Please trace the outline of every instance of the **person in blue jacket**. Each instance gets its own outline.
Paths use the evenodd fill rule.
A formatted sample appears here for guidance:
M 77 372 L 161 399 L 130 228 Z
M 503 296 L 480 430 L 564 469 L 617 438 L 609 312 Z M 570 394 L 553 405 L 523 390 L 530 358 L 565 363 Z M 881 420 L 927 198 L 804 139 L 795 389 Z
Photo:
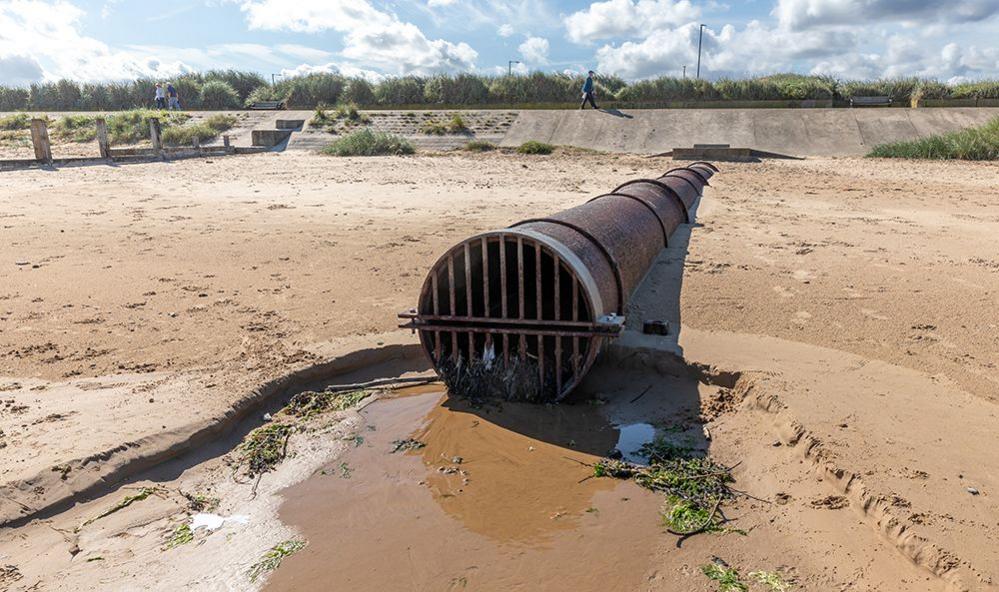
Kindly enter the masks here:
M 580 110 L 584 109 L 588 100 L 594 110 L 599 108 L 595 102 L 595 89 L 593 77 L 596 74 L 590 70 L 582 88 L 582 101 L 580 106 Z

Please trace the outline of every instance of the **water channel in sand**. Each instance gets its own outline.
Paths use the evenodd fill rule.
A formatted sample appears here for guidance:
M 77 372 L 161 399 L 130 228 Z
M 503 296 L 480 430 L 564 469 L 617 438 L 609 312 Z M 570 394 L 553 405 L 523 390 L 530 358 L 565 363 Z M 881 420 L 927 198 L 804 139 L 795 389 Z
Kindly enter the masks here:
M 661 498 L 628 482 L 593 478 L 591 464 L 619 445 L 627 455 L 655 434 L 648 426 L 617 428 L 605 418 L 598 406 L 585 404 L 544 406 L 506 403 L 499 407 L 473 408 L 447 397 L 439 387 L 410 389 L 393 398 L 377 401 L 362 411 L 366 425 L 357 433 L 356 447 L 309 480 L 286 491 L 280 518 L 300 531 L 309 546 L 287 560 L 268 582 L 268 590 L 523 590 L 570 589 L 580 591 L 635 590 L 653 568 L 652 561 L 664 538 L 656 517 Z M 394 442 L 410 438 L 426 443 L 423 448 L 393 453 Z

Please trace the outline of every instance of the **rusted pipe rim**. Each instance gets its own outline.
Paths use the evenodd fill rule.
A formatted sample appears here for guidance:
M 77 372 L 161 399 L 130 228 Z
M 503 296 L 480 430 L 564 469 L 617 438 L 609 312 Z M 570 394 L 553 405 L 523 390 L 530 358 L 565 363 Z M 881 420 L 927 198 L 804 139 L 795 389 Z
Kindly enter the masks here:
M 720 172 L 716 165 L 712 163 L 703 161 L 697 161 L 690 164 L 687 166 L 692 167 L 696 165 L 702 165 L 710 169 L 715 172 Z
M 615 194 L 629 185 L 639 183 L 648 183 L 656 186 L 666 191 L 677 203 L 683 212 L 686 223 L 691 223 L 691 219 L 687 208 L 683 201 L 674 189 L 661 181 L 654 179 L 636 179 L 627 182 L 614 189 L 611 193 Z
M 592 202 L 605 197 L 625 197 L 639 202 L 647 208 L 656 218 L 662 230 L 663 234 L 664 248 L 668 246 L 668 237 L 669 235 L 664 222 L 652 204 L 643 198 L 627 194 L 617 193 L 612 192 L 606 194 L 600 195 L 590 199 L 587 203 Z
M 572 229 L 594 244 L 607 260 L 611 267 L 614 273 L 618 299 L 617 314 L 623 315 L 624 297 L 623 282 L 620 265 L 610 252 L 592 234 L 578 226 L 569 222 L 548 218 L 535 218 L 521 221 L 509 227 L 511 230 L 519 226 L 531 223 L 548 223 L 558 225 Z
M 682 180 L 692 187 L 699 196 L 702 192 L 702 188 L 697 187 L 693 182 L 685 177 L 675 175 L 671 175 L 668 173 L 680 170 L 686 170 L 684 169 L 672 169 L 661 176 L 660 179 L 667 178 L 678 178 Z M 697 176 L 701 179 L 700 175 Z
M 670 173 L 676 171 L 689 171 L 695 174 L 703 181 L 706 186 L 710 186 L 710 184 L 707 177 L 699 171 L 693 168 L 689 167 L 677 167 L 667 171 L 661 176 L 666 176 Z

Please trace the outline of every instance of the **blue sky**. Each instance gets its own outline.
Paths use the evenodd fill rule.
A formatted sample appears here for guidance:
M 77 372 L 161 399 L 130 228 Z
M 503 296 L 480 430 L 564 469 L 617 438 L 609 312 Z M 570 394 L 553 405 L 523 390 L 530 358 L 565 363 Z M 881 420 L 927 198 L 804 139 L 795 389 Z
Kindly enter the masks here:
M 699 25 L 705 24 L 702 75 L 711 78 L 790 71 L 829 74 L 845 79 L 912 75 L 949 80 L 999 78 L 999 0 L 758 0 L 747 2 L 676 0 L 603 0 L 598 2 L 538 0 L 178 0 L 167 2 L 124 0 L 0 0 L 0 84 L 22 84 L 65 77 L 81 80 L 125 79 L 140 76 L 168 77 L 187 71 L 227 67 L 288 75 L 317 71 L 336 71 L 375 79 L 388 75 L 470 71 L 491 74 L 506 71 L 508 60 L 518 60 L 517 70 L 580 71 L 591 68 L 632 79 L 694 71 Z

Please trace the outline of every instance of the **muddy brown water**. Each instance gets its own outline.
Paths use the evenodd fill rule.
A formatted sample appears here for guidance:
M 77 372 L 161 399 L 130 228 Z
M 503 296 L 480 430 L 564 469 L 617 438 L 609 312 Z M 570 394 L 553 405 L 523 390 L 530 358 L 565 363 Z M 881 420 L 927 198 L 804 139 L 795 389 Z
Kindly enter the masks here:
M 366 425 L 358 433 L 357 446 L 303 483 L 286 491 L 280 518 L 297 529 L 309 543 L 305 549 L 285 561 L 268 582 L 267 590 L 569 590 L 582 591 L 635 590 L 653 569 L 653 558 L 665 540 L 657 519 L 661 498 L 628 482 L 593 478 L 591 464 L 617 444 L 621 435 L 592 404 L 546 406 L 505 404 L 501 408 L 475 409 L 448 398 L 438 387 L 407 389 L 394 398 L 377 401 L 362 411 Z M 412 437 L 427 444 L 423 449 L 392 453 L 393 441 Z

